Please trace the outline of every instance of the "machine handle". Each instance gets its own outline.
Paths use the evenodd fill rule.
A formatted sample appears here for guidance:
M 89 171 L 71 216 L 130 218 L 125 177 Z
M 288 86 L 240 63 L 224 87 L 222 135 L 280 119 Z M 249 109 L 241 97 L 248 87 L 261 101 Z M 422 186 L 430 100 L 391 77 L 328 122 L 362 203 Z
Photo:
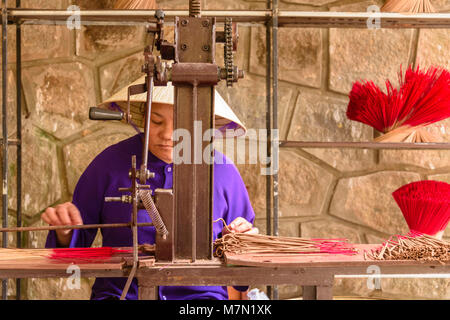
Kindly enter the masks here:
M 92 120 L 122 120 L 125 114 L 121 111 L 116 111 L 104 109 L 96 107 L 91 107 L 89 111 L 89 119 Z

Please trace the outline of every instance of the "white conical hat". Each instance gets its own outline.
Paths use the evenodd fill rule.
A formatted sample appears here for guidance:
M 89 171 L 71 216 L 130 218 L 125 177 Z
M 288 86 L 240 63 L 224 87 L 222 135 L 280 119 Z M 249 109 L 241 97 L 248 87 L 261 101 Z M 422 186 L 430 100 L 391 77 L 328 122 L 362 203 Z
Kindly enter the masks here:
M 219 93 L 215 89 L 215 127 L 222 132 L 222 136 L 231 137 L 236 137 L 244 135 L 247 132 L 245 127 Z M 133 123 L 139 127 L 144 129 L 144 114 L 146 98 L 147 93 L 143 93 L 130 96 L 130 110 Z M 114 103 L 121 108 L 124 113 L 127 109 L 128 87 L 131 86 L 145 83 L 145 75 L 131 84 L 123 88 L 105 101 L 97 106 L 101 108 L 110 109 L 111 104 Z M 154 103 L 167 104 L 174 105 L 174 88 L 170 82 L 165 86 L 154 86 L 152 101 Z

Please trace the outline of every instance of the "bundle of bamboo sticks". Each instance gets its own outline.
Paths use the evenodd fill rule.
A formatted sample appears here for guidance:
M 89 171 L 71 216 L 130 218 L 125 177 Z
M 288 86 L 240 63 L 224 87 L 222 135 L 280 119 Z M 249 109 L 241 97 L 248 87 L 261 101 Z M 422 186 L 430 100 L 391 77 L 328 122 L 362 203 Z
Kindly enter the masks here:
M 7 261 L 16 260 L 20 263 L 21 260 L 40 259 L 44 258 L 48 258 L 52 255 L 52 250 L 48 249 L 26 249 L 4 248 L 0 248 L 0 261 Z
M 397 235 L 392 237 L 382 244 L 380 248 L 373 250 L 364 252 L 365 259 L 376 260 L 405 260 L 428 261 L 438 261 L 442 263 L 449 262 L 450 260 L 450 242 L 443 240 L 424 234 L 411 233 L 407 235 Z
M 17 261 L 47 259 L 53 260 L 54 262 L 77 263 L 93 263 L 106 261 L 115 256 L 123 254 L 128 254 L 132 250 L 107 247 L 101 247 L 99 248 L 63 248 L 41 249 L 27 249 L 5 248 L 0 248 L 0 261 Z
M 311 255 L 324 254 L 356 254 L 357 250 L 344 239 L 310 239 L 294 237 L 289 237 L 273 236 L 256 234 L 234 233 L 229 233 L 214 241 L 215 255 L 221 258 L 226 253 L 263 255 L 266 256 L 280 256 L 288 254 L 307 254 Z

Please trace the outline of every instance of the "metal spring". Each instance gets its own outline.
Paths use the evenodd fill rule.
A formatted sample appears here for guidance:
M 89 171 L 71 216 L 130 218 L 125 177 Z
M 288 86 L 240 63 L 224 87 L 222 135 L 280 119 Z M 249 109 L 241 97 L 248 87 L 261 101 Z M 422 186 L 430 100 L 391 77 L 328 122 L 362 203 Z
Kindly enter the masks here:
M 201 4 L 200 0 L 190 0 L 189 5 L 189 16 L 192 17 L 199 17 L 201 14 Z
M 154 203 L 151 195 L 151 191 L 149 190 L 140 189 L 139 194 L 146 209 L 149 214 L 156 229 L 158 233 L 159 233 L 164 237 L 169 233 Z

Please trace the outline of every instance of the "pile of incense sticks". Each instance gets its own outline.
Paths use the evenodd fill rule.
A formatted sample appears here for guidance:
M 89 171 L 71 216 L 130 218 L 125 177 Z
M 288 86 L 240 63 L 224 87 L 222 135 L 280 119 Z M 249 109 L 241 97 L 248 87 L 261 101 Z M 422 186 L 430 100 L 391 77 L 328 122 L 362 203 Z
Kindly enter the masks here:
M 444 240 L 440 240 L 431 236 L 421 233 L 411 232 L 406 235 L 395 235 L 382 244 L 381 247 L 364 253 L 365 259 L 378 260 L 405 260 L 428 261 L 437 261 L 443 263 L 450 261 L 450 242 Z
M 289 237 L 273 236 L 256 234 L 234 233 L 229 233 L 214 241 L 215 255 L 222 258 L 225 253 L 244 254 L 249 254 L 265 256 L 279 256 L 296 254 L 320 255 L 325 254 L 341 254 L 352 255 L 357 253 L 356 249 L 344 239 L 310 239 L 294 237 Z
M 99 248 L 65 248 L 43 249 L 25 249 L 3 248 L 0 249 L 0 261 L 8 261 L 12 260 L 16 261 L 47 258 L 58 262 L 88 263 L 103 262 L 108 260 L 114 256 L 124 253 L 126 254 L 131 252 L 131 250 L 125 249 L 120 249 L 108 247 L 101 247 Z

